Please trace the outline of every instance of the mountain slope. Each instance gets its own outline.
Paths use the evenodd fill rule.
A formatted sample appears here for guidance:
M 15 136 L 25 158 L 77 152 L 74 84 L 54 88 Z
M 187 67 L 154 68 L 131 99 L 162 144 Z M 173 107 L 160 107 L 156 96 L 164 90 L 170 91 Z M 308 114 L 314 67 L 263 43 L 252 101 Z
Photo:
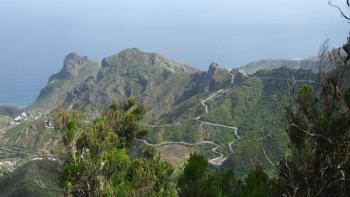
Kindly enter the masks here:
M 257 72 L 253 77 L 258 80 L 261 88 L 256 99 L 256 104 L 247 110 L 244 114 L 240 115 L 239 132 L 241 138 L 235 142 L 233 154 L 226 160 L 223 166 L 226 168 L 233 169 L 240 175 L 247 173 L 247 169 L 251 169 L 257 164 L 261 165 L 272 173 L 275 171 L 274 166 L 269 162 L 271 161 L 276 164 L 287 151 L 288 137 L 285 131 L 287 127 L 285 119 L 286 115 L 285 107 L 293 103 L 292 93 L 293 85 L 297 87 L 306 83 L 312 85 L 316 77 L 311 71 L 303 70 L 291 70 L 287 68 L 281 68 L 270 71 L 266 70 Z
M 287 137 L 283 130 L 284 106 L 292 101 L 291 91 L 292 84 L 307 83 L 314 78 L 314 74 L 310 71 L 282 68 L 257 72 L 252 75 L 247 76 L 235 70 L 222 69 L 216 64 L 211 64 L 207 71 L 200 71 L 165 58 L 155 53 L 147 53 L 134 49 L 127 49 L 119 53 L 103 59 L 101 68 L 92 66 L 94 72 L 81 72 L 88 67 L 90 60 L 80 57 L 66 58 L 65 65 L 61 72 L 51 77 L 48 86 L 44 88 L 37 101 L 30 109 L 40 111 L 41 107 L 48 111 L 63 103 L 67 107 L 79 109 L 83 106 L 91 119 L 100 112 L 114 99 L 121 100 L 131 96 L 135 97 L 139 102 L 145 104 L 147 111 L 143 123 L 144 127 L 149 128 L 152 132 L 141 142 L 161 148 L 165 143 L 171 151 L 171 146 L 185 146 L 193 150 L 199 151 L 206 155 L 211 164 L 235 169 L 239 175 L 243 175 L 251 168 L 255 161 L 272 171 L 272 166 L 266 159 L 264 152 L 276 162 L 287 150 Z M 48 117 L 31 118 L 1 134 L 2 141 L 32 148 L 46 154 L 58 151 L 53 149 L 59 147 L 59 133 L 46 125 L 45 121 L 52 119 L 49 114 Z
M 170 106 L 182 95 L 187 86 L 191 84 L 192 77 L 199 71 L 188 66 L 174 62 L 154 53 L 146 53 L 142 52 L 137 49 L 127 49 L 115 55 L 103 59 L 102 63 L 102 67 L 98 73 L 96 78 L 89 78 L 78 87 L 69 93 L 65 101 L 66 106 L 74 105 L 78 106 L 83 103 L 95 110 L 99 110 L 107 103 L 114 99 L 124 99 L 131 96 L 135 97 L 140 102 L 144 103 L 149 111 L 145 118 L 149 120 L 155 119 L 164 112 L 170 110 Z
M 50 197 L 63 196 L 59 189 L 58 182 L 57 184 L 59 164 L 56 162 L 45 159 L 41 160 L 31 161 L 27 163 L 20 167 L 10 174 L 2 177 L 0 177 L 0 192 L 1 196 L 6 197 L 20 197 L 24 196 L 29 197 Z
M 201 151 L 210 158 L 214 158 L 218 156 L 218 152 L 224 155 L 224 168 L 234 168 L 237 174 L 242 176 L 258 162 L 265 168 L 273 172 L 273 166 L 267 161 L 263 150 L 273 161 L 277 161 L 286 153 L 287 149 L 288 138 L 284 130 L 285 126 L 283 118 L 285 114 L 284 108 L 292 102 L 291 90 L 294 84 L 299 85 L 305 83 L 312 83 L 316 76 L 312 72 L 304 70 L 292 70 L 285 68 L 269 71 L 261 71 L 250 77 L 246 77 L 236 72 L 233 82 L 210 92 L 200 91 L 192 97 L 183 101 L 175 106 L 172 112 L 161 117 L 161 119 L 174 120 L 157 125 L 151 127 L 152 131 L 148 137 L 149 142 L 153 143 L 170 142 L 179 142 L 184 141 L 194 143 L 203 141 L 217 143 L 219 146 L 214 153 L 210 147 Z M 236 133 L 234 127 L 238 128 Z
M 72 89 L 83 81 L 90 77 L 95 76 L 100 68 L 99 64 L 90 60 L 86 57 L 81 57 L 77 54 L 73 53 L 69 53 L 65 58 L 63 67 L 59 73 L 53 75 L 49 78 L 48 83 L 45 88 L 42 89 L 38 97 L 34 103 L 28 109 L 30 112 L 35 113 L 39 112 L 43 113 L 47 113 L 59 106 L 63 104 L 65 98 L 68 92 L 72 91 Z

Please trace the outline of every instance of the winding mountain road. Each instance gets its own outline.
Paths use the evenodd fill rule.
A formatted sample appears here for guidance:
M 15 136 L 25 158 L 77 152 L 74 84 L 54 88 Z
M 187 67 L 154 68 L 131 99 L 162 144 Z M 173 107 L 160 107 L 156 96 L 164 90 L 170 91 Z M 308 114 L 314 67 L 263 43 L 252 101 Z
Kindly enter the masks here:
M 295 83 L 295 82 L 308 83 L 315 83 L 315 81 L 313 80 L 295 80 L 294 77 L 291 79 L 286 78 L 270 77 L 257 77 L 263 80 L 273 79 L 285 81 L 291 81 Z
M 211 150 L 217 157 L 208 160 L 209 163 L 216 166 L 220 166 L 228 157 L 224 157 L 224 154 L 218 151 L 218 150 L 220 146 L 214 142 L 212 141 L 205 141 L 205 140 L 193 143 L 183 142 L 168 141 L 157 144 L 153 144 L 148 142 L 147 140 L 139 139 L 138 140 L 146 145 L 156 147 L 158 147 L 166 145 L 176 144 L 188 146 L 196 146 L 208 144 L 208 145 L 212 145 L 214 146 Z M 233 154 L 233 150 L 232 145 L 233 145 L 235 141 L 240 139 L 240 136 L 238 134 L 238 128 L 233 126 L 228 125 L 224 125 L 216 123 L 205 121 L 200 120 L 204 115 L 208 113 L 209 109 L 208 105 L 205 103 L 210 100 L 211 100 L 217 96 L 230 90 L 231 88 L 227 89 L 221 89 L 217 91 L 216 92 L 205 99 L 204 100 L 200 100 L 200 104 L 205 108 L 205 112 L 197 117 L 193 118 L 195 120 L 203 124 L 219 127 L 226 128 L 234 130 L 234 135 L 237 138 L 228 144 L 231 154 Z M 54 129 L 54 128 L 47 119 L 45 122 L 44 120 L 45 127 L 48 129 Z M 152 127 L 167 126 L 171 126 L 174 124 L 158 125 L 150 125 L 146 124 Z M 232 76 L 230 85 L 231 84 L 233 84 L 234 80 L 235 77 L 233 73 L 230 73 L 231 77 Z M 90 121 L 89 121 L 85 121 L 83 122 L 90 123 Z M 43 159 L 41 158 L 34 158 L 37 159 Z
M 217 123 L 213 123 L 205 121 L 202 121 L 198 119 L 198 121 L 199 121 L 203 124 L 205 124 L 215 126 L 226 128 L 233 129 L 235 130 L 239 128 L 231 126 L 230 126 L 218 124 Z
M 224 157 L 224 154 L 218 151 L 219 147 L 219 145 L 212 141 L 202 141 L 194 143 L 180 142 L 176 142 L 172 141 L 164 142 L 158 144 L 154 144 L 150 143 L 146 140 L 140 139 L 137 140 L 141 142 L 142 142 L 146 145 L 157 147 L 163 146 L 164 145 L 177 144 L 189 146 L 196 146 L 200 145 L 209 144 L 214 146 L 215 147 L 210 150 L 215 154 L 219 156 L 216 157 L 208 160 L 209 163 L 215 166 L 219 166 L 223 164 L 223 162 L 229 157 Z M 224 128 L 233 129 L 236 139 L 231 142 L 228 144 L 230 152 L 233 154 L 233 150 L 232 145 L 233 145 L 235 141 L 240 139 L 240 137 L 238 133 L 238 128 L 233 126 L 219 124 L 200 120 L 204 115 L 208 113 L 209 109 L 208 105 L 205 103 L 210 100 L 211 100 L 220 94 L 224 93 L 230 90 L 231 88 L 227 89 L 221 89 L 216 92 L 203 100 L 200 101 L 200 104 L 205 108 L 205 112 L 202 114 L 194 118 L 193 119 L 203 124 L 220 127 Z M 235 78 L 234 74 L 230 72 L 231 77 L 232 76 L 230 85 L 231 84 L 233 84 Z
M 225 89 L 221 89 L 217 91 L 213 94 L 206 98 L 202 100 L 200 100 L 200 104 L 205 108 L 205 112 L 202 114 L 192 119 L 197 120 L 200 124 L 204 124 L 219 127 L 231 129 L 234 131 L 235 139 L 228 144 L 229 150 L 233 155 L 233 149 L 232 145 L 241 138 L 238 132 L 238 128 L 234 126 L 220 124 L 201 120 L 205 114 L 209 113 L 209 108 L 206 102 L 210 101 L 219 95 L 230 91 L 233 87 Z M 150 143 L 146 140 L 142 139 L 137 139 L 146 145 L 156 147 L 167 145 L 175 144 L 189 146 L 196 146 L 208 144 L 215 146 L 210 150 L 218 156 L 207 161 L 214 166 L 219 166 L 223 164 L 223 163 L 228 157 L 224 157 L 224 154 L 218 151 L 219 145 L 212 141 L 205 141 L 205 140 L 193 143 L 184 142 L 184 141 L 179 142 L 173 141 L 168 141 L 157 144 Z M 262 77 L 258 77 L 263 80 L 270 79 L 282 80 L 287 82 L 291 81 L 295 84 L 296 82 L 313 83 L 316 81 L 310 80 L 295 80 L 294 77 L 291 79 L 284 78 Z M 163 127 L 171 126 L 174 124 L 154 125 L 144 124 L 151 127 L 158 127 L 162 126 Z M 55 129 L 51 126 L 49 121 L 44 121 L 46 129 Z M 229 73 L 232 77 L 229 84 L 233 84 L 235 77 L 234 73 Z M 89 123 L 92 121 L 85 121 L 84 122 Z M 266 153 L 264 152 L 265 156 L 267 157 Z M 271 160 L 268 161 L 273 164 Z M 37 159 L 43 159 L 41 158 L 34 158 Z M 3 132 L 7 132 L 4 129 Z M 251 87 L 246 87 L 249 88 Z
M 154 144 L 150 143 L 146 140 L 140 139 L 137 140 L 140 141 L 144 143 L 146 145 L 157 147 L 160 147 L 161 146 L 174 144 L 190 146 L 195 146 L 199 145 L 208 144 L 213 145 L 218 147 L 219 145 L 214 142 L 210 141 L 202 141 L 194 143 L 183 142 L 182 140 L 182 142 L 166 141 L 158 144 Z
M 232 146 L 236 140 L 240 139 L 240 137 L 238 134 L 238 128 L 233 126 L 219 124 L 206 121 L 202 121 L 201 119 L 207 112 L 208 114 L 208 107 L 206 104 L 206 102 L 212 99 L 218 95 L 222 93 L 224 93 L 230 90 L 232 88 L 227 89 L 223 89 L 219 90 L 212 95 L 207 98 L 203 100 L 201 100 L 201 104 L 205 107 L 205 113 L 193 119 L 198 121 L 202 124 L 203 124 L 220 127 L 224 128 L 233 129 L 236 137 L 237 138 L 228 144 L 231 154 L 233 154 L 233 150 Z M 220 156 L 209 160 L 209 164 L 210 163 L 213 165 L 219 166 L 229 157 L 224 157 L 224 155 L 216 150 L 219 148 L 217 147 L 211 150 L 213 152 L 218 155 Z M 235 76 L 234 74 L 230 72 L 231 77 L 232 76 L 230 85 L 231 84 L 233 84 Z
M 47 120 L 48 121 L 44 121 L 45 125 L 45 128 L 50 129 L 54 129 L 54 127 L 49 124 L 51 123 Z

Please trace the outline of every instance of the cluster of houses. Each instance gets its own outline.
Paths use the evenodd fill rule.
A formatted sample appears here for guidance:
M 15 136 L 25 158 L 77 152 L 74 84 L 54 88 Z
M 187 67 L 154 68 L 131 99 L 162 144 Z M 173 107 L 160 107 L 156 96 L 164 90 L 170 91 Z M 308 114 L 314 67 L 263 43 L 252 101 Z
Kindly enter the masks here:
M 26 112 L 22 112 L 20 115 L 14 118 L 14 122 L 15 124 L 19 124 L 19 123 L 28 119 L 29 117 Z
M 14 118 L 14 120 L 10 123 L 13 124 L 18 124 L 22 122 L 23 121 L 27 120 L 29 118 L 33 118 L 31 119 L 37 120 L 39 117 L 44 116 L 40 113 L 39 113 L 33 116 L 30 116 L 26 113 L 28 112 L 22 112 L 21 114 Z

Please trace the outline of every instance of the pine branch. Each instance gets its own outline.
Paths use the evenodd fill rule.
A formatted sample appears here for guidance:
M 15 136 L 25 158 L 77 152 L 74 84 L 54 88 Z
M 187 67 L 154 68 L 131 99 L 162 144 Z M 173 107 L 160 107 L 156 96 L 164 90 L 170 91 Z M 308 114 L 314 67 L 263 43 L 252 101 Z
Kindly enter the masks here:
M 301 128 L 297 125 L 294 123 L 288 123 L 292 126 L 295 127 L 309 136 L 314 137 L 320 137 L 324 139 L 330 143 L 331 144 L 333 144 L 333 142 L 328 138 L 322 135 L 318 134 L 311 133 Z
M 329 5 L 333 7 L 338 9 L 338 10 L 342 16 L 343 17 L 347 20 L 348 20 L 349 23 L 350 21 L 350 17 L 347 16 L 342 10 L 339 6 L 332 3 L 332 0 L 329 0 L 328 3 Z M 347 0 L 347 4 L 350 8 L 350 5 L 349 0 Z

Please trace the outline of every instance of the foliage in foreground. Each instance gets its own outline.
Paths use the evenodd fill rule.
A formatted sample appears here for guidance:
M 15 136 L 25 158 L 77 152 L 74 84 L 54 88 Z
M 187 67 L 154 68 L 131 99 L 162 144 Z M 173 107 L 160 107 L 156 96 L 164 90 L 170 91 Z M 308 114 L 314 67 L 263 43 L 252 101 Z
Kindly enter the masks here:
M 258 167 L 250 172 L 244 179 L 238 179 L 235 175 L 233 171 L 214 172 L 209 169 L 207 159 L 203 156 L 196 153 L 192 153 L 185 166 L 183 172 L 180 176 L 177 184 L 179 197 L 200 197 L 204 196 L 213 197 L 229 196 L 246 197 L 266 197 L 264 196 L 277 197 L 282 196 L 284 189 L 282 182 L 279 178 L 273 177 L 269 177 L 268 175 L 262 168 Z
M 296 100 L 297 106 L 288 108 L 288 118 L 289 127 L 287 131 L 290 139 L 290 143 L 289 147 L 291 151 L 280 163 L 280 174 L 283 178 L 287 187 L 287 196 L 348 196 L 350 192 L 350 107 L 349 66 L 348 62 L 350 58 L 350 38 L 342 50 L 338 49 L 328 52 L 323 53 L 321 57 L 325 58 L 326 62 L 331 64 L 326 66 L 321 69 L 318 75 L 318 89 L 316 90 L 309 86 L 304 86 L 299 89 L 296 95 Z
M 67 111 L 61 110 L 56 119 L 56 127 L 64 132 L 63 137 L 65 148 L 63 169 L 60 178 L 60 184 L 66 191 L 66 196 L 172 196 L 174 193 L 169 180 L 174 170 L 171 165 L 161 160 L 155 151 L 149 150 L 145 153 L 145 158 L 141 159 L 132 159 L 127 155 L 126 150 L 136 137 L 140 137 L 146 134 L 146 131 L 139 129 L 139 123 L 145 113 L 143 105 L 137 105 L 134 99 L 127 99 L 120 105 L 115 102 L 99 117 L 95 119 L 91 125 L 84 128 L 83 122 L 79 113 L 74 111 Z
M 348 62 L 350 58 L 350 38 L 348 42 L 343 48 L 344 54 L 339 50 L 334 50 L 328 54 L 324 53 L 326 65 L 319 72 L 316 88 L 307 85 L 300 87 L 295 96 L 296 106 L 292 106 L 287 109 L 287 118 L 289 126 L 287 133 L 290 139 L 290 153 L 283 158 L 278 167 L 280 177 L 271 177 L 259 167 L 252 171 L 243 179 L 238 179 L 232 171 L 215 172 L 209 168 L 207 160 L 204 156 L 194 153 L 189 158 L 177 183 L 177 195 L 186 197 L 209 196 L 236 196 L 240 197 L 269 196 L 347 196 L 350 192 L 349 182 L 350 178 L 350 91 L 348 78 L 350 74 Z M 147 132 L 139 129 L 139 123 L 145 113 L 144 107 L 136 104 L 133 99 L 128 99 L 120 105 L 114 103 L 105 111 L 103 115 L 95 119 L 92 124 L 87 127 L 82 124 L 80 113 L 61 111 L 56 120 L 56 127 L 64 132 L 63 141 L 66 149 L 63 170 L 61 176 L 60 183 L 68 196 L 174 196 L 176 192 L 170 181 L 173 170 L 169 163 L 162 162 L 153 148 L 146 149 L 143 159 L 133 159 L 128 156 L 126 151 L 135 138 L 144 136 Z

